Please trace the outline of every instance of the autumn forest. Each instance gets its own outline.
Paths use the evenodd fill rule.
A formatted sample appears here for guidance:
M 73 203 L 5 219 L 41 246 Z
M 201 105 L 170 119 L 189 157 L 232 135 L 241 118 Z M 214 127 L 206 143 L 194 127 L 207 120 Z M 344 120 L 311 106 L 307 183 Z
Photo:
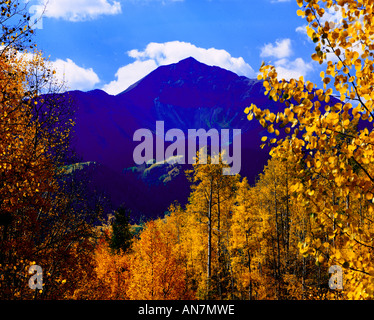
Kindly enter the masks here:
M 104 200 L 99 195 L 88 202 L 86 178 L 77 180 L 67 173 L 76 157 L 69 147 L 74 125 L 72 101 L 64 94 L 64 85 L 58 82 L 48 61 L 33 43 L 33 30 L 29 23 L 30 17 L 17 0 L 2 0 L 1 5 L 0 90 L 0 299 L 171 300 L 319 300 L 373 299 L 374 293 L 374 134 L 372 127 L 374 116 L 374 3 L 370 0 L 295 0 L 300 7 L 296 14 L 304 18 L 307 24 L 306 32 L 316 46 L 311 58 L 323 67 L 319 85 L 301 78 L 288 81 L 279 79 L 275 66 L 263 64 L 258 79 L 262 81 L 268 98 L 283 104 L 283 112 L 274 113 L 260 105 L 242 106 L 249 121 L 258 121 L 267 131 L 262 147 L 269 149 L 270 159 L 253 184 L 248 183 L 247 177 L 223 175 L 221 170 L 226 166 L 218 154 L 218 164 L 195 164 L 186 172 L 191 188 L 187 204 L 171 203 L 168 211 L 159 218 L 130 224 L 131 210 L 125 206 L 118 208 L 109 219 L 103 213 Z M 43 266 L 43 289 L 31 290 L 29 286 L 29 268 L 33 265 Z M 342 23 L 321 22 L 326 10 L 332 7 L 342 12 Z M 332 265 L 342 271 L 342 287 L 331 285 Z

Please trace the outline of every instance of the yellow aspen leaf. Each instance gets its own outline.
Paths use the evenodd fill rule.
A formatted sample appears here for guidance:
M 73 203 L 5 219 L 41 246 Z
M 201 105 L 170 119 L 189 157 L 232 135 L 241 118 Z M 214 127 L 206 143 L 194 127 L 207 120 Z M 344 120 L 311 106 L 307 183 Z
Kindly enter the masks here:
M 314 84 L 310 82 L 308 82 L 306 87 L 309 92 L 311 92 L 313 90 L 314 86 Z
M 299 9 L 298 11 L 297 9 L 297 15 L 303 17 L 305 16 L 305 12 L 304 11 Z
M 331 80 L 329 77 L 327 77 L 323 79 L 323 81 L 325 84 L 329 84 Z

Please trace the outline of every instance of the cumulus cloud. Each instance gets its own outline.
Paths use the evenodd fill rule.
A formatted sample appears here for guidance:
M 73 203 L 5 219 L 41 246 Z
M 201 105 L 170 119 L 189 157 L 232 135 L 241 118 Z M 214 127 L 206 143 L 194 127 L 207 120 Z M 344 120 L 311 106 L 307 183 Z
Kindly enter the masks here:
M 248 77 L 254 77 L 255 73 L 252 67 L 244 61 L 242 57 L 234 58 L 227 51 L 213 48 L 208 49 L 197 47 L 191 43 L 176 41 L 162 43 L 149 43 L 143 51 L 135 49 L 128 52 L 129 57 L 135 59 L 135 62 L 122 67 L 117 71 L 115 80 L 103 87 L 103 90 L 114 95 L 120 93 L 131 85 L 145 76 L 159 66 L 175 63 L 188 57 L 192 57 L 199 61 L 208 65 L 220 67 Z
M 274 57 L 280 59 L 288 57 L 292 54 L 291 43 L 291 39 L 286 38 L 286 39 L 277 40 L 274 45 L 273 43 L 266 44 L 262 47 L 260 56 L 263 57 Z
M 295 30 L 296 32 L 302 34 L 307 35 L 307 31 L 306 29 L 307 25 L 301 25 L 303 26 L 298 26 Z
M 82 21 L 94 19 L 102 15 L 113 15 L 121 13 L 121 6 L 120 2 L 112 0 L 38 0 L 38 7 L 45 7 L 44 17 L 62 19 L 70 21 Z
M 81 90 L 83 91 L 92 90 L 100 81 L 99 77 L 92 68 L 86 68 L 79 66 L 73 61 L 69 58 L 65 59 L 67 60 L 57 59 L 53 61 L 48 59 L 44 61 L 47 68 L 55 71 L 55 80 L 60 84 L 64 84 L 67 90 Z M 30 52 L 24 53 L 16 52 L 18 59 L 22 59 L 23 61 L 30 62 L 36 58 L 35 53 Z M 1 45 L 0 49 L 3 48 Z
M 122 13 L 122 9 L 120 1 L 112 0 L 24 0 L 24 2 L 31 4 L 30 9 L 32 8 L 34 14 L 33 18 L 39 18 L 44 17 L 60 19 L 74 22 L 92 20 L 104 15 L 114 15 Z M 171 2 L 182 2 L 185 0 L 131 0 L 133 1 L 145 3 L 154 1 L 158 1 L 164 4 Z
M 114 80 L 108 84 L 103 87 L 103 90 L 110 94 L 115 95 L 123 91 L 130 86 L 157 68 L 158 66 L 154 60 L 147 60 L 145 61 L 136 61 L 123 67 L 119 68 L 115 76 L 117 80 Z
M 277 71 L 278 75 L 278 79 L 283 79 L 288 80 L 292 78 L 297 79 L 301 76 L 305 77 L 307 73 L 313 70 L 312 64 L 306 62 L 301 58 L 296 58 L 295 60 L 291 60 L 290 57 L 293 53 L 291 41 L 290 39 L 281 39 L 283 40 L 278 40 L 273 44 L 266 44 L 262 47 L 260 55 L 262 57 L 272 57 L 276 59 L 272 64 L 274 65 Z
M 79 66 L 74 62 L 70 59 L 64 60 L 58 59 L 51 62 L 52 68 L 56 71 L 56 75 L 57 79 L 65 83 L 69 90 L 80 90 L 84 91 L 93 89 L 96 84 L 100 82 L 99 78 L 92 68 L 84 68 Z
M 287 59 L 281 59 L 276 61 L 274 65 L 276 68 L 278 75 L 278 79 L 283 79 L 288 80 L 293 79 L 297 79 L 301 76 L 306 77 L 307 73 L 313 70 L 312 64 L 311 63 L 307 63 L 301 58 L 296 58 L 295 60 L 291 61 Z

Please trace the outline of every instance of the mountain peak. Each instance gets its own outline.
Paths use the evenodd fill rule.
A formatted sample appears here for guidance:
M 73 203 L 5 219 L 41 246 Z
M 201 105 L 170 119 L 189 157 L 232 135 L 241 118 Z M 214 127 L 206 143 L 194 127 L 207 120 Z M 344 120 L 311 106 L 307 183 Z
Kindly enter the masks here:
M 268 99 L 263 93 L 264 89 L 261 82 L 244 77 L 220 67 L 205 65 L 191 56 L 176 63 L 160 66 L 117 96 L 106 95 L 97 90 L 85 93 L 73 92 L 77 105 L 75 133 L 73 145 L 82 162 L 95 162 L 101 166 L 93 181 L 103 188 L 117 207 L 125 201 L 136 214 L 157 214 L 166 210 L 172 201 L 177 200 L 181 203 L 186 200 L 189 186 L 184 180 L 183 174 L 163 187 L 154 187 L 149 185 L 151 176 L 154 181 L 165 181 L 165 176 L 171 177 L 175 172 L 159 170 L 159 167 L 145 171 L 141 167 L 134 169 L 133 151 L 140 144 L 133 138 L 135 132 L 140 129 L 150 130 L 153 139 L 156 135 L 156 121 L 164 121 L 164 133 L 171 129 L 178 129 L 187 134 L 190 129 L 218 130 L 229 129 L 240 129 L 242 133 L 242 163 L 246 164 L 241 173 L 253 181 L 267 159 L 268 154 L 260 148 L 260 137 L 263 133 L 264 128 L 256 122 L 249 122 L 244 112 L 245 107 L 252 103 L 269 109 L 276 113 L 282 105 Z M 182 196 L 180 192 L 182 188 L 187 193 Z M 149 174 L 145 180 L 143 173 Z
M 202 72 L 206 71 L 212 67 L 205 64 L 192 57 L 189 57 L 172 64 L 163 66 L 164 68 L 161 69 L 167 69 L 172 72 L 178 71 L 179 72 L 191 72 L 191 71 L 195 72 L 197 71 Z
M 177 69 L 182 70 L 190 70 L 195 72 L 197 71 L 210 73 L 215 72 L 235 74 L 231 71 L 215 65 L 212 65 L 201 62 L 194 58 L 194 57 L 190 56 L 190 57 L 183 59 L 176 63 L 166 66 L 164 67 L 168 67 L 173 70 Z
M 143 91 L 143 85 L 150 86 L 159 86 L 162 84 L 175 82 L 182 83 L 187 81 L 196 85 L 198 80 L 205 79 L 207 83 L 220 79 L 219 82 L 225 81 L 230 82 L 240 78 L 237 74 L 224 68 L 212 65 L 208 65 L 195 59 L 195 58 L 191 56 L 174 63 L 160 66 L 156 69 L 129 87 L 118 95 L 119 96 L 139 88 L 140 85 Z M 156 91 L 160 91 L 158 87 Z
M 188 63 L 191 64 L 203 64 L 191 56 L 189 57 L 181 60 L 176 64 L 184 64 Z

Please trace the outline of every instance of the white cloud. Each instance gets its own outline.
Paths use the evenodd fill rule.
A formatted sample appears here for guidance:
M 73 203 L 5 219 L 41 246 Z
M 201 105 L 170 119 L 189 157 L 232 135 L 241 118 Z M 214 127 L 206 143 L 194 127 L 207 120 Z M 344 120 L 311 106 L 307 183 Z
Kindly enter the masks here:
M 95 85 L 101 82 L 99 78 L 92 68 L 86 68 L 79 66 L 73 61 L 67 57 L 66 61 L 61 59 L 57 59 L 53 61 L 48 59 L 44 60 L 47 68 L 55 71 L 55 79 L 57 82 L 57 84 L 63 84 L 67 90 L 80 90 L 84 91 L 93 89 Z M 35 53 L 29 52 L 25 52 L 21 53 L 17 51 L 17 58 L 27 62 L 31 62 L 37 57 Z M 0 46 L 0 50 L 4 47 Z M 38 59 L 35 61 L 39 61 Z
M 226 51 L 213 48 L 208 49 L 197 47 L 191 43 L 176 41 L 162 43 L 149 43 L 144 51 L 140 51 L 135 49 L 128 52 L 128 55 L 136 60 L 135 62 L 120 68 L 115 75 L 117 79 L 104 86 L 103 90 L 113 95 L 121 92 L 137 81 L 145 76 L 159 66 L 175 63 L 188 57 L 192 57 L 201 62 L 213 66 L 218 66 L 244 76 L 250 77 L 254 77 L 255 73 L 251 66 L 245 62 L 242 57 L 237 58 L 233 57 Z
M 103 90 L 110 94 L 115 95 L 123 91 L 130 86 L 157 68 L 157 63 L 153 60 L 147 60 L 145 61 L 136 61 L 132 63 L 120 68 L 115 75 L 117 79 L 104 86 Z
M 272 63 L 276 69 L 278 76 L 279 80 L 283 79 L 288 80 L 293 78 L 297 79 L 301 76 L 305 77 L 307 73 L 313 70 L 312 63 L 307 63 L 301 58 L 297 58 L 294 60 L 290 60 L 289 57 L 293 54 L 292 47 L 290 39 L 281 39 L 283 40 L 278 40 L 273 44 L 266 44 L 262 47 L 260 55 L 262 57 L 273 57 L 277 59 Z
M 292 54 L 291 43 L 291 39 L 285 38 L 287 39 L 277 40 L 274 46 L 272 43 L 266 44 L 261 48 L 261 52 L 260 56 L 263 57 L 274 57 L 280 59 L 288 57 Z
M 289 80 L 293 78 L 293 79 L 297 79 L 301 76 L 305 77 L 306 76 L 308 72 L 313 70 L 313 68 L 311 63 L 307 63 L 301 58 L 296 58 L 295 60 L 291 61 L 287 59 L 283 59 L 277 60 L 274 64 L 275 67 L 278 74 L 278 80 L 282 79 Z
M 296 32 L 302 34 L 307 35 L 307 33 L 306 26 L 308 25 L 304 25 L 297 27 L 295 30 Z
M 45 17 L 62 19 L 70 21 L 82 21 L 94 19 L 102 15 L 113 15 L 121 13 L 121 6 L 120 2 L 112 0 L 39 0 L 39 7 L 46 5 L 46 9 L 44 15 Z
M 71 59 L 67 59 L 66 61 L 59 59 L 51 62 L 52 68 L 56 71 L 56 75 L 57 79 L 64 82 L 69 90 L 80 90 L 84 91 L 93 89 L 96 84 L 100 82 L 98 75 L 94 72 L 92 68 L 86 69 L 75 64 Z

